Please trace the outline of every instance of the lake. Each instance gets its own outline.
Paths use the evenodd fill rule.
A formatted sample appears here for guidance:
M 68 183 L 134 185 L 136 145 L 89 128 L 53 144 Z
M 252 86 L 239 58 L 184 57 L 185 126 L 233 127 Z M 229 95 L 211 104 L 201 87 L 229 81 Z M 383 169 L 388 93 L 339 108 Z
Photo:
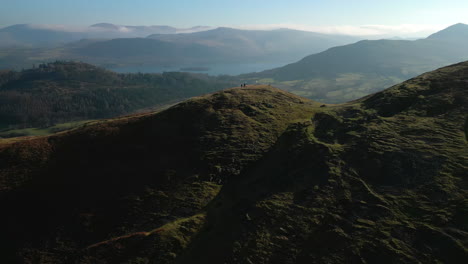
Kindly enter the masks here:
M 186 65 L 166 67 L 162 66 L 128 66 L 122 67 L 110 68 L 108 69 L 119 73 L 151 73 L 174 72 L 190 72 L 203 73 L 215 76 L 220 75 L 237 75 L 247 73 L 257 72 L 275 68 L 283 66 L 292 62 L 278 62 L 276 63 L 254 63 L 232 64 L 222 64 L 200 65 Z

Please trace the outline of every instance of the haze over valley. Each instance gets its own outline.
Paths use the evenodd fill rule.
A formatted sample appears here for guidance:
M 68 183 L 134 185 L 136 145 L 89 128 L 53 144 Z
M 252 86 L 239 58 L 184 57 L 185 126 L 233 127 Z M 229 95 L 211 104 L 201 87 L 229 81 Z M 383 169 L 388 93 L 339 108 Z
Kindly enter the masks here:
M 167 26 L 151 26 L 147 27 L 139 26 L 119 26 L 106 23 L 101 23 L 87 28 L 86 32 L 68 32 L 58 26 L 46 28 L 32 25 L 18 25 L 0 29 L 0 50 L 3 54 L 0 58 L 0 67 L 17 69 L 23 67 L 30 67 L 35 64 L 60 60 L 72 60 L 90 63 L 121 72 L 143 72 L 150 73 L 168 71 L 180 71 L 186 68 L 207 68 L 207 73 L 235 75 L 252 71 L 259 71 L 287 64 L 300 59 L 307 55 L 323 51 L 334 46 L 352 43 L 360 39 L 354 36 L 324 34 L 287 29 L 265 30 L 244 30 L 221 27 L 212 29 L 208 27 L 195 27 L 188 29 L 180 30 Z
M 267 84 L 271 84 L 305 97 L 326 103 L 338 103 L 352 100 L 383 89 L 427 71 L 468 59 L 465 44 L 468 40 L 468 25 L 460 23 L 448 27 L 417 40 L 386 39 L 374 40 L 363 40 L 364 36 L 327 34 L 289 29 L 257 30 L 250 30 L 221 27 L 215 28 L 200 26 L 183 29 L 166 26 L 120 26 L 107 23 L 99 23 L 76 32 L 70 32 L 58 26 L 15 25 L 0 30 L 0 63 L 1 68 L 19 70 L 46 62 L 63 61 L 77 61 L 89 63 L 120 73 L 156 73 L 185 71 L 215 76 L 220 75 L 242 76 L 232 77 L 229 81 Z

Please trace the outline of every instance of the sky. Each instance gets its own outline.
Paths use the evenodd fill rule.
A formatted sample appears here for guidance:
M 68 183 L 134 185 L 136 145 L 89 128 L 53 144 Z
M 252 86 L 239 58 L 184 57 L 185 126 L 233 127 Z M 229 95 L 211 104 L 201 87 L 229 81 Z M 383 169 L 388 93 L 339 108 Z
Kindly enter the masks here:
M 249 29 L 292 28 L 327 33 L 359 35 L 378 35 L 413 36 L 428 34 L 457 23 L 468 23 L 468 0 L 462 0 L 335 0 L 0 0 L 0 27 L 16 24 L 49 24 L 71 26 L 85 26 L 105 22 L 121 25 L 168 25 L 178 27 L 190 27 L 199 25 L 216 27 L 224 26 Z

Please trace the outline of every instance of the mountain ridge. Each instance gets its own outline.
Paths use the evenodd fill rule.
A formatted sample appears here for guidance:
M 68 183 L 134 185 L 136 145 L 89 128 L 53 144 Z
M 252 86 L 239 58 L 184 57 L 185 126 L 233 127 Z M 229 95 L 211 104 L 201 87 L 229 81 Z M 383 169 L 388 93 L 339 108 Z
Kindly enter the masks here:
M 455 38 L 459 38 L 460 36 L 458 35 L 462 35 L 462 37 L 466 37 L 468 29 L 468 24 L 458 23 L 448 27 L 445 29 L 435 33 L 427 37 L 429 39 L 440 39 Z
M 385 88 L 431 70 L 468 59 L 468 51 L 465 46 L 468 41 L 468 25 L 458 24 L 436 33 L 425 39 L 411 41 L 407 40 L 363 40 L 352 44 L 331 48 L 323 52 L 305 57 L 297 62 L 278 68 L 256 73 L 242 75 L 239 77 L 251 82 L 269 83 L 302 96 L 315 100 L 331 103 L 340 103 L 358 98 Z M 454 28 L 457 32 L 456 37 L 452 37 Z

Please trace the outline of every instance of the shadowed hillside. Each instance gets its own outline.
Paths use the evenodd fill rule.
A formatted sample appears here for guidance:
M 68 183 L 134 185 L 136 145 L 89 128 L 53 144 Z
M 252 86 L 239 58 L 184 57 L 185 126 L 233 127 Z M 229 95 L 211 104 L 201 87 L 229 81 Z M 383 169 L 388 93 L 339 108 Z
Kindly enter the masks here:
M 4 216 L 0 219 L 2 260 L 6 262 L 69 263 L 464 263 L 468 256 L 468 203 L 467 196 L 468 146 L 467 141 L 468 63 L 462 63 L 425 74 L 379 93 L 342 105 L 321 105 L 268 86 L 236 88 L 189 100 L 162 112 L 108 121 L 52 136 L 4 141 L 0 148 L 0 201 Z

